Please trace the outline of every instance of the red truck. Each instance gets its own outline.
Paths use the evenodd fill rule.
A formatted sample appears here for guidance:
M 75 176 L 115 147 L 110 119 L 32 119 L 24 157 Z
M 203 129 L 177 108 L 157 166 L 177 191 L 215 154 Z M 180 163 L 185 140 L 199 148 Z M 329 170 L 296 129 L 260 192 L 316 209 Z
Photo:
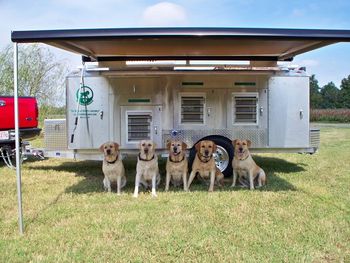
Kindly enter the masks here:
M 13 151 L 15 147 L 15 142 L 14 105 L 14 98 L 9 96 L 0 96 L 0 158 L 1 156 L 1 151 L 6 152 Z M 20 138 L 22 139 L 29 140 L 34 138 L 40 134 L 41 130 L 38 126 L 38 107 L 36 99 L 33 97 L 19 97 L 19 118 Z

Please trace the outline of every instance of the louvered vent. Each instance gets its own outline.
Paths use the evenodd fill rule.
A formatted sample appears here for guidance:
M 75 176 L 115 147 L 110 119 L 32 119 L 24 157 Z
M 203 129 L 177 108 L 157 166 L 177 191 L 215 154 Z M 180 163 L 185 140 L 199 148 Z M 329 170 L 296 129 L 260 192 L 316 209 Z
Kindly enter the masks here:
M 238 95 L 234 96 L 234 110 L 233 108 L 234 114 L 233 113 L 234 118 L 234 123 L 257 123 L 257 103 L 258 101 L 257 96 L 236 96 Z
M 181 99 L 181 123 L 191 123 L 200 124 L 204 123 L 204 104 L 205 98 L 202 96 L 182 96 Z
M 130 114 L 129 112 L 128 117 L 128 140 L 129 142 L 133 142 L 143 140 L 151 139 L 151 122 L 152 118 L 151 114 L 144 114 L 146 113 L 138 114 Z

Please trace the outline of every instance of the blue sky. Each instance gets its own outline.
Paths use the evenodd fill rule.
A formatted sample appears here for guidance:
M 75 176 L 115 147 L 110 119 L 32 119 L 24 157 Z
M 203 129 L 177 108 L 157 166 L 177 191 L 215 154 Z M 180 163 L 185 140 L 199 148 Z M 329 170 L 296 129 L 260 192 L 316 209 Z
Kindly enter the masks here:
M 333 29 L 350 29 L 350 1 L 342 0 L 326 1 L 322 0 L 266 1 L 247 0 L 217 1 L 182 0 L 178 1 L 94 0 L 48 0 L 24 1 L 16 0 L 10 1 L 0 0 L 0 49 L 10 43 L 10 30 L 30 30 L 80 28 L 103 28 L 165 26 L 251 27 Z M 322 86 L 333 80 L 338 87 L 341 79 L 350 75 L 350 41 L 329 46 L 297 56 L 292 63 L 307 67 L 308 74 L 315 74 Z M 58 57 L 68 60 L 72 68 L 79 65 L 81 57 L 65 52 L 61 52 L 54 49 Z

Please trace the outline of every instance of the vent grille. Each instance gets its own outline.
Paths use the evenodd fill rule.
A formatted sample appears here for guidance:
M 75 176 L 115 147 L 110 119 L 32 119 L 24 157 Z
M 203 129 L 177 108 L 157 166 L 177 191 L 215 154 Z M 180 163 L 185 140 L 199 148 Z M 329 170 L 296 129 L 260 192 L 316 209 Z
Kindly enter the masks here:
M 234 115 L 233 113 L 234 119 L 234 123 L 257 123 L 257 104 L 258 100 L 256 96 L 234 96 Z
M 181 123 L 190 123 L 203 124 L 204 122 L 204 102 L 205 100 L 203 96 L 182 96 L 181 99 Z
M 143 114 L 130 114 L 129 112 L 128 117 L 128 141 L 130 142 L 134 142 L 142 140 L 147 140 L 151 139 L 151 124 L 152 118 L 151 114 L 141 113 Z

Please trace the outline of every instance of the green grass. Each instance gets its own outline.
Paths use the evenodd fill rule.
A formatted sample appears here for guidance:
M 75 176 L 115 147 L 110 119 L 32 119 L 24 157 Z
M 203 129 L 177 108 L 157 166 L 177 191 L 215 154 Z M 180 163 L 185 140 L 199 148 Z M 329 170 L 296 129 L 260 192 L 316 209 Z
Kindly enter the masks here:
M 165 193 L 163 183 L 157 197 L 152 199 L 149 192 L 141 193 L 137 200 L 132 197 L 134 169 L 133 160 L 125 162 L 129 182 L 121 197 L 113 193 L 109 194 L 102 191 L 102 180 L 101 163 L 53 159 L 42 161 L 26 161 L 23 166 L 23 200 L 25 231 L 24 237 L 18 234 L 15 172 L 0 165 L 0 262 L 188 262 L 350 262 L 350 128 L 322 128 L 321 133 L 322 144 L 319 153 L 312 155 L 290 154 L 261 154 L 254 157 L 268 174 L 268 185 L 260 190 L 232 189 L 228 186 L 209 194 L 206 186 L 196 183 L 188 194 L 178 189 Z

